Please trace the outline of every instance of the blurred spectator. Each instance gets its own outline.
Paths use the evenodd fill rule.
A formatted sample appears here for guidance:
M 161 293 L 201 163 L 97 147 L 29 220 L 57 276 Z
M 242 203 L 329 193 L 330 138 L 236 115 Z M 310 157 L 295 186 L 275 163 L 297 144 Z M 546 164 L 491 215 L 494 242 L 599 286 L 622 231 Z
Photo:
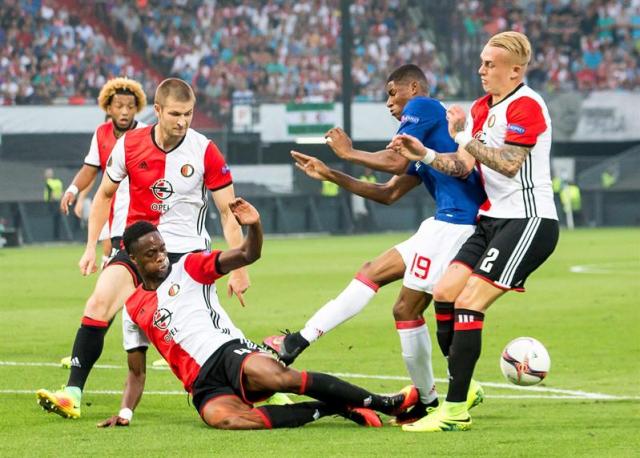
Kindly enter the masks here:
M 582 91 L 616 89 L 637 90 L 640 86 L 640 2 L 624 0 L 522 0 L 511 2 L 500 0 L 461 0 L 458 4 L 458 13 L 468 42 L 484 43 L 492 34 L 511 29 L 526 33 L 531 41 L 534 52 L 527 81 L 533 88 L 548 92 L 574 90 Z M 476 59 L 478 49 L 468 47 L 458 56 L 459 60 Z
M 159 65 L 162 73 L 191 81 L 210 114 L 227 113 L 236 94 L 251 94 L 256 102 L 323 101 L 340 100 L 341 88 L 340 44 L 340 0 L 302 0 L 295 2 L 279 0 L 195 0 L 179 2 L 148 0 L 143 5 L 133 0 L 105 0 L 111 23 L 128 34 L 132 28 L 127 25 L 131 14 L 137 13 L 140 19 L 133 41 L 150 61 Z M 438 57 L 435 44 L 425 38 L 424 25 L 410 15 L 411 7 L 419 8 L 422 3 L 417 0 L 355 0 L 351 7 L 354 43 L 353 80 L 356 100 L 383 100 L 386 96 L 384 88 L 389 70 L 407 62 L 417 62 L 428 75 L 432 86 L 432 95 L 436 97 L 458 96 L 455 80 Z
M 47 203 L 49 211 L 52 216 L 54 239 L 59 241 L 60 237 L 61 216 L 58 210 L 58 203 L 62 197 L 63 189 L 63 183 L 60 179 L 55 177 L 53 169 L 47 168 L 44 173 L 44 177 L 45 181 L 44 186 L 44 201 Z
M 97 33 L 90 24 L 84 22 L 74 13 L 58 5 L 52 0 L 3 0 L 0 4 L 0 104 L 6 104 L 94 103 L 100 89 L 107 79 L 117 76 L 128 76 L 145 83 L 145 89 L 152 89 L 153 83 L 143 72 L 134 69 L 129 56 L 119 52 L 112 39 Z
M 43 196 L 45 202 L 57 202 L 62 198 L 63 183 L 60 179 L 55 177 L 53 169 L 47 168 L 44 173 L 45 183 Z
M 340 0 L 100 0 L 79 3 L 80 11 L 70 11 L 53 0 L 3 0 L 0 4 L 0 104 L 93 103 L 102 84 L 111 77 L 125 75 L 142 82 L 149 96 L 153 96 L 154 82 L 148 70 L 136 68 L 132 62 L 136 53 L 166 76 L 176 76 L 192 82 L 202 106 L 210 115 L 225 117 L 238 97 L 263 102 L 339 101 L 342 89 L 340 53 Z M 621 89 L 634 90 L 640 87 L 640 1 L 634 0 L 461 0 L 452 3 L 439 0 L 352 0 L 351 11 L 354 42 L 352 73 L 356 101 L 384 101 L 384 87 L 389 70 L 410 61 L 420 65 L 430 81 L 432 96 L 443 99 L 476 97 L 481 88 L 469 76 L 475 69 L 480 46 L 493 34 L 511 28 L 528 34 L 534 50 L 527 81 L 535 89 L 546 91 Z M 84 16 L 104 21 L 113 33 L 103 37 Z

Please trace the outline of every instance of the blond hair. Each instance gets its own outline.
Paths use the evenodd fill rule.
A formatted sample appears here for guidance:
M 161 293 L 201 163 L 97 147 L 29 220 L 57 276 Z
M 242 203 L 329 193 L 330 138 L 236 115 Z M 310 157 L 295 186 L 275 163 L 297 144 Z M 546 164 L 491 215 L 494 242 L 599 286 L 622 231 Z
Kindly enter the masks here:
M 505 31 L 492 36 L 487 43 L 488 46 L 497 47 L 504 49 L 511 55 L 517 65 L 527 66 L 530 60 L 532 54 L 531 45 L 526 35 L 513 31 Z
M 100 91 L 98 98 L 98 103 L 101 109 L 106 112 L 108 107 L 111 103 L 114 95 L 118 94 L 133 95 L 136 100 L 136 113 L 140 113 L 146 105 L 146 96 L 142 87 L 141 84 L 134 80 L 123 77 L 119 77 L 107 81 Z
M 186 102 L 195 101 L 195 95 L 193 90 L 187 82 L 177 78 L 167 78 L 160 83 L 156 91 L 154 101 L 157 104 L 161 106 L 165 105 L 167 99 L 170 97 L 178 102 Z

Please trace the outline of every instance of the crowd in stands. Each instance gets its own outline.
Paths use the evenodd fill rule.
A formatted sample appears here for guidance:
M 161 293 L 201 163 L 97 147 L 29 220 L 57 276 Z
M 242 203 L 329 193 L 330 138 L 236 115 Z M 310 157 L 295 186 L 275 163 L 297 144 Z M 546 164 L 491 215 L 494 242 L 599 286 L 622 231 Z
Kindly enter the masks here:
M 0 7 L 0 95 L 4 104 L 34 104 L 94 100 L 106 79 L 123 74 L 141 81 L 151 96 L 155 82 L 150 71 L 134 67 L 130 54 L 134 52 L 144 57 L 148 65 L 164 76 L 177 76 L 193 83 L 199 97 L 215 114 L 227 110 L 233 99 L 279 102 L 339 100 L 342 88 L 340 57 L 340 0 L 99 0 L 77 3 L 87 9 L 70 11 L 51 0 L 2 0 Z M 640 87 L 640 0 L 460 0 L 451 3 L 452 24 L 461 24 L 449 37 L 435 36 L 423 19 L 430 14 L 424 0 L 353 0 L 351 10 L 354 40 L 353 79 L 356 100 L 384 101 L 387 72 L 403 63 L 416 62 L 427 72 L 435 98 L 468 98 L 477 97 L 458 81 L 476 77 L 456 67 L 457 60 L 438 53 L 439 40 L 460 39 L 474 45 L 464 47 L 462 59 L 477 63 L 479 47 L 492 34 L 513 28 L 530 36 L 534 51 L 527 82 L 535 88 L 549 92 L 558 90 L 633 89 Z M 87 14 L 107 23 L 114 34 L 105 37 L 83 19 Z
M 134 69 L 127 54 L 119 51 L 112 38 L 97 33 L 91 25 L 82 22 L 77 15 L 46 0 L 2 0 L 0 4 L 0 105 L 22 104 L 83 103 L 96 103 L 98 92 L 107 79 L 122 75 L 128 75 L 142 81 L 148 91 L 152 93 L 154 82 L 143 71 Z
M 113 27 L 120 27 L 129 42 L 142 49 L 149 60 L 158 63 L 163 73 L 174 75 L 193 82 L 198 94 L 219 110 L 224 110 L 233 97 L 273 102 L 298 101 L 333 101 L 340 98 L 341 88 L 340 41 L 340 0 L 299 0 L 295 2 L 280 0 L 229 1 L 107 0 L 106 7 Z M 450 83 L 450 76 L 437 57 L 435 44 L 426 38 L 419 22 L 409 15 L 410 0 L 355 0 L 351 8 L 354 40 L 353 76 L 355 100 L 382 100 L 385 96 L 385 84 L 389 70 L 406 62 L 419 62 L 428 74 L 435 96 L 457 96 L 455 86 Z
M 515 30 L 528 34 L 534 53 L 529 67 L 528 84 L 545 92 L 576 90 L 583 91 L 617 89 L 637 90 L 640 86 L 640 0 L 520 0 L 515 2 L 500 0 L 459 0 L 457 8 L 467 37 L 483 44 L 490 35 L 505 30 Z

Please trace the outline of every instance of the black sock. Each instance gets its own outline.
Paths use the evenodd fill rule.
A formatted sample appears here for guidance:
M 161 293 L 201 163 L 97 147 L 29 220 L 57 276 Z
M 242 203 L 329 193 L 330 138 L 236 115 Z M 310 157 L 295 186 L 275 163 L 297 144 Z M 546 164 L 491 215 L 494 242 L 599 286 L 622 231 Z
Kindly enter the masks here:
M 267 405 L 255 408 L 260 411 L 265 418 L 265 423 L 269 429 L 274 428 L 299 427 L 323 417 L 329 415 L 338 413 L 337 409 L 323 402 L 315 401 L 284 405 Z
M 484 314 L 480 312 L 464 309 L 456 309 L 455 314 L 454 335 L 448 359 L 450 376 L 450 382 L 447 397 L 447 401 L 452 402 L 462 402 L 466 401 L 469 386 L 475 366 L 481 352 L 481 340 Z
M 397 396 L 385 396 L 374 394 L 360 387 L 351 384 L 336 377 L 322 373 L 303 372 L 306 376 L 306 380 L 300 393 L 338 407 L 367 407 L 385 413 L 391 413 L 404 399 Z
M 436 333 L 439 346 L 444 356 L 448 357 L 454 333 L 454 302 L 444 302 L 434 301 L 435 315 L 437 322 L 437 331 Z
M 90 372 L 93 366 L 100 356 L 102 352 L 104 343 L 104 338 L 109 325 L 108 322 L 98 321 L 83 317 L 81 326 L 77 332 L 72 351 L 70 374 L 68 379 L 67 386 L 77 387 L 83 389 Z

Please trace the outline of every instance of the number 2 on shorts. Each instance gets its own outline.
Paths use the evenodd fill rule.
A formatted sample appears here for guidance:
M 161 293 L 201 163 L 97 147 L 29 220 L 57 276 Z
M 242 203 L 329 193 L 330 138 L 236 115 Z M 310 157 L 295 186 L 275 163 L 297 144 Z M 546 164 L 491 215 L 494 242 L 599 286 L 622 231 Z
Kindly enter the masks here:
M 419 255 L 416 253 L 413 259 L 410 272 L 416 277 L 422 280 L 427 278 L 431 262 L 429 258 Z
M 483 260 L 480 266 L 480 270 L 482 270 L 485 272 L 490 273 L 491 270 L 493 266 L 493 262 L 495 261 L 499 254 L 499 250 L 495 248 L 491 248 L 487 253 L 486 257 Z

